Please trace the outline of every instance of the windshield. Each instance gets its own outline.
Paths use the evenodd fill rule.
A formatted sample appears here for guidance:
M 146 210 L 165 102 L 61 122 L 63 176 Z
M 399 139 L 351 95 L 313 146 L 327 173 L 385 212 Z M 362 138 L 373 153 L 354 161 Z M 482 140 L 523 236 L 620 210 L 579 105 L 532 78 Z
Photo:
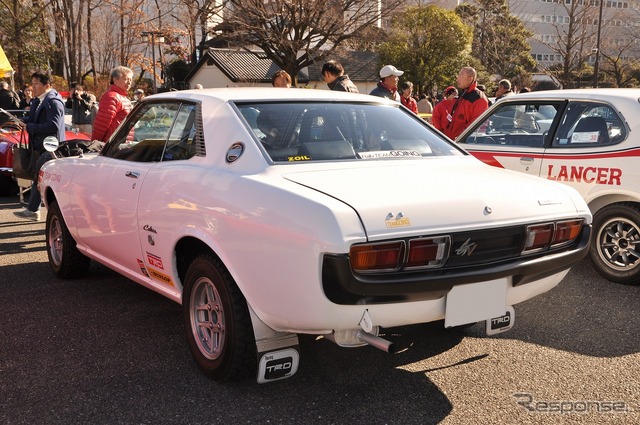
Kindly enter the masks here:
M 414 158 L 439 156 L 462 155 L 462 151 L 446 140 L 418 117 L 392 105 L 353 103 L 256 103 L 236 105 L 267 153 L 274 162 L 320 161 L 333 160 L 367 160 L 393 158 Z

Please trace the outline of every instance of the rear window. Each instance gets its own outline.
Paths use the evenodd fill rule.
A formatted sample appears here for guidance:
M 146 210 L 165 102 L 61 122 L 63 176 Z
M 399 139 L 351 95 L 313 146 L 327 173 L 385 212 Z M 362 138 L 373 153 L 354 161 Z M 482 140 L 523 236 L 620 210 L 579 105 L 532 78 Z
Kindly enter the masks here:
M 462 151 L 438 134 L 422 120 L 398 107 L 391 105 L 352 103 L 267 103 L 235 104 L 272 161 L 277 162 L 319 161 L 336 160 L 367 160 L 462 155 Z

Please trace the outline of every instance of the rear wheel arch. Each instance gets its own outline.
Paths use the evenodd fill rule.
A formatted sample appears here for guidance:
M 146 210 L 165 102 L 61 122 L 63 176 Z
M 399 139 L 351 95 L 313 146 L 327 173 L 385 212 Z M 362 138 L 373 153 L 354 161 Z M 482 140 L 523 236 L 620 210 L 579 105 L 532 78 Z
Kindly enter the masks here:
M 630 206 L 640 207 L 640 198 L 636 198 L 623 194 L 608 194 L 590 200 L 587 202 L 589 208 L 593 215 L 597 214 L 600 210 L 611 205 L 618 204 L 627 204 Z
M 216 259 L 220 260 L 219 257 L 211 247 L 201 240 L 195 237 L 187 236 L 178 241 L 175 248 L 176 266 L 180 281 L 184 283 L 188 269 L 192 262 L 199 256 L 203 254 L 208 254 L 213 255 Z

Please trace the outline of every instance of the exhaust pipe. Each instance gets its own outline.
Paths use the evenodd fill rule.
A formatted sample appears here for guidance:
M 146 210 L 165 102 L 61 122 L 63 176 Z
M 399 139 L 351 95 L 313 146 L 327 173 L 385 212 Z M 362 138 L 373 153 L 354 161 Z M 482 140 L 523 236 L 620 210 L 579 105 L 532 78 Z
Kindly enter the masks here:
M 365 330 L 359 330 L 356 335 L 358 340 L 388 353 L 395 353 L 395 347 L 393 343 L 380 337 L 364 331 Z

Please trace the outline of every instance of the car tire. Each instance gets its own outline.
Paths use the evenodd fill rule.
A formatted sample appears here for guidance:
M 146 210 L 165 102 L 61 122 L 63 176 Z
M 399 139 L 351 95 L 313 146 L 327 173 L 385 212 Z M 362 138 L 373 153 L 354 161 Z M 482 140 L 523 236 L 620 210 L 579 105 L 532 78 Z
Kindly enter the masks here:
M 47 211 L 46 224 L 46 247 L 50 266 L 56 276 L 67 279 L 77 277 L 85 274 L 90 264 L 90 259 L 82 254 L 76 247 L 76 242 L 71 235 L 65 223 L 58 205 L 56 202 L 50 204 Z
M 598 273 L 610 281 L 626 284 L 640 284 L 640 209 L 632 204 L 621 203 L 608 206 L 602 209 L 595 214 L 593 222 L 593 237 L 589 252 L 591 260 Z
M 18 194 L 19 189 L 17 184 L 15 180 L 8 176 L 0 175 L 0 196 L 12 196 Z
M 230 274 L 219 259 L 210 254 L 203 254 L 194 259 L 186 273 L 182 305 L 187 341 L 196 362 L 205 375 L 216 381 L 233 381 L 255 376 L 257 368 L 257 358 L 255 340 L 249 312 L 246 301 Z

